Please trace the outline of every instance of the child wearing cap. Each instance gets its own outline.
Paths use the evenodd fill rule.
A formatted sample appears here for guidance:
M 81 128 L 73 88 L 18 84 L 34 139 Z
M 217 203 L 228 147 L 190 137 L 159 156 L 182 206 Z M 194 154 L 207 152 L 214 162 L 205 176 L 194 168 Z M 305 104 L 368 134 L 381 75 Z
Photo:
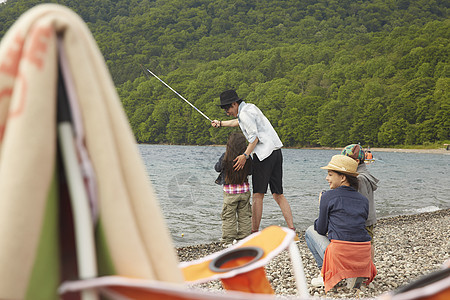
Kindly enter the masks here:
M 343 265 L 348 267 L 345 271 L 340 274 L 346 278 L 355 278 L 360 276 L 349 270 L 358 269 L 358 264 L 368 264 L 370 271 L 372 262 L 370 251 L 370 236 L 365 228 L 365 223 L 368 216 L 369 206 L 368 199 L 362 195 L 357 191 L 358 187 L 357 170 L 358 165 L 356 161 L 349 157 L 344 155 L 334 155 L 328 165 L 320 168 L 328 170 L 328 175 L 325 177 L 329 184 L 330 190 L 321 193 L 319 197 L 319 215 L 314 224 L 307 229 L 305 233 L 305 240 L 322 274 L 311 281 L 311 285 L 318 287 L 325 285 L 326 291 L 336 283 L 328 281 L 327 287 L 327 276 L 331 274 L 326 272 L 329 268 L 329 264 L 325 267 L 324 260 L 327 248 L 336 241 L 343 241 L 350 244 L 344 246 L 344 252 L 350 253 L 350 250 L 354 249 L 354 243 L 366 242 L 363 247 L 364 251 L 356 251 L 361 257 L 354 259 L 349 256 Z M 335 276 L 335 280 L 340 276 Z M 337 283 L 343 278 L 339 278 Z
M 372 244 L 374 242 L 373 238 L 374 238 L 373 228 L 376 222 L 376 214 L 374 198 L 374 192 L 377 188 L 377 185 L 379 181 L 377 178 L 370 174 L 365 163 L 365 154 L 363 150 L 359 144 L 352 144 L 347 146 L 342 150 L 341 154 L 350 157 L 355 160 L 358 164 L 357 171 L 359 175 L 357 176 L 358 182 L 358 192 L 365 196 L 369 201 L 369 213 L 368 217 L 366 221 L 366 229 L 371 237 Z M 372 257 L 373 259 L 373 252 Z

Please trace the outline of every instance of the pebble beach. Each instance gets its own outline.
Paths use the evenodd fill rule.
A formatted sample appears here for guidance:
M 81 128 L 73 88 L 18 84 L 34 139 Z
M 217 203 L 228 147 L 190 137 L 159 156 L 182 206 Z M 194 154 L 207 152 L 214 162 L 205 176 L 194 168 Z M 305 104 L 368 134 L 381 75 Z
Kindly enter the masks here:
M 343 284 L 339 284 L 325 295 L 324 288 L 315 288 L 310 285 L 311 279 L 318 276 L 320 271 L 317 267 L 304 239 L 304 232 L 299 233 L 300 241 L 297 245 L 300 252 L 310 296 L 318 297 L 339 298 L 375 298 L 383 294 L 397 289 L 423 276 L 441 268 L 443 264 L 450 256 L 450 208 L 436 211 L 412 215 L 397 216 L 379 219 L 375 227 L 375 252 L 374 263 L 377 269 L 377 274 L 374 280 L 369 286 L 363 285 L 360 290 L 349 289 Z M 265 267 L 267 277 L 277 295 L 294 296 L 298 295 L 288 251 L 284 250 Z M 191 261 L 224 249 L 224 245 L 218 242 L 213 243 L 176 248 L 180 261 Z M 218 292 L 223 291 L 221 282 L 218 280 L 193 286 L 193 288 L 205 289 Z

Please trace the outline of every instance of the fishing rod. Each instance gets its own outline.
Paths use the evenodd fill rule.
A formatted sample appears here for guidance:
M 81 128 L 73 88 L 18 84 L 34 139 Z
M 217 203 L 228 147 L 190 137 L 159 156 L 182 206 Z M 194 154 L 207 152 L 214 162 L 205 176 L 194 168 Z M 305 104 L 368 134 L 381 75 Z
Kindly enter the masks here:
M 208 117 L 191 103 L 182 96 L 176 91 L 167 84 L 156 75 L 148 69 L 147 70 L 147 71 L 161 82 L 171 90 L 182 99 L 191 106 L 204 117 L 211 122 L 213 121 Z
M 140 66 L 142 68 L 143 72 L 148 79 L 149 77 L 149 75 L 148 74 L 142 65 L 141 63 Z

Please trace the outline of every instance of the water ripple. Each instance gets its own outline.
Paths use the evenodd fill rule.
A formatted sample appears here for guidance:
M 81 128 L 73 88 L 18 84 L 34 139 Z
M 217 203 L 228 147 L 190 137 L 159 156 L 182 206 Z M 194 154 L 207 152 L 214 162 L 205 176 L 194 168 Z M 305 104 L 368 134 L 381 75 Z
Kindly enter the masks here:
M 175 244 L 181 246 L 218 241 L 221 236 L 222 187 L 214 183 L 218 174 L 214 170 L 214 165 L 226 148 L 219 146 L 180 146 L 158 145 L 139 145 L 139 149 Z M 373 152 L 375 158 L 383 160 L 368 165 L 369 171 L 380 180 L 379 187 L 375 194 L 376 207 L 378 217 L 417 213 L 450 207 L 450 156 L 434 154 Z M 317 218 L 318 206 L 318 192 L 329 188 L 325 180 L 326 172 L 319 168 L 327 164 L 332 155 L 340 153 L 336 150 L 283 149 L 283 179 L 284 193 L 291 206 L 296 227 L 303 231 Z M 262 228 L 272 225 L 286 226 L 281 211 L 269 193 L 264 199 L 263 218 L 261 222 Z

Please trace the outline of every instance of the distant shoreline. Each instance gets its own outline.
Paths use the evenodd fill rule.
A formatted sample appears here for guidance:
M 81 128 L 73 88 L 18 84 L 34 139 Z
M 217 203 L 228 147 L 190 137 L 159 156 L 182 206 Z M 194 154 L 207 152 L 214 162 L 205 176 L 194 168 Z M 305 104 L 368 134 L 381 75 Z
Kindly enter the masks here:
M 369 149 L 373 152 L 389 152 L 412 153 L 435 154 L 450 155 L 450 150 L 446 150 L 445 148 L 431 149 L 415 149 L 393 148 L 381 148 L 375 147 Z M 295 149 L 316 150 L 342 150 L 343 147 L 282 147 L 288 149 Z M 226 145 L 215 144 L 213 145 L 190 145 L 186 144 L 182 145 L 174 144 L 158 144 L 138 143 L 141 145 L 155 145 L 178 146 L 200 146 L 221 147 L 225 147 Z
M 437 154 L 441 154 L 450 155 L 450 150 L 446 150 L 445 148 L 433 149 L 404 149 L 398 148 L 400 149 L 394 148 L 371 148 L 372 153 L 373 152 L 394 152 L 413 153 L 420 153 Z
M 439 154 L 450 155 L 450 150 L 446 150 L 445 148 L 431 149 L 414 149 L 392 148 L 371 148 L 369 149 L 373 152 L 391 152 L 408 153 L 412 153 L 433 154 Z M 342 150 L 342 148 L 330 147 L 312 147 L 310 148 L 299 148 L 297 149 L 326 150 Z

